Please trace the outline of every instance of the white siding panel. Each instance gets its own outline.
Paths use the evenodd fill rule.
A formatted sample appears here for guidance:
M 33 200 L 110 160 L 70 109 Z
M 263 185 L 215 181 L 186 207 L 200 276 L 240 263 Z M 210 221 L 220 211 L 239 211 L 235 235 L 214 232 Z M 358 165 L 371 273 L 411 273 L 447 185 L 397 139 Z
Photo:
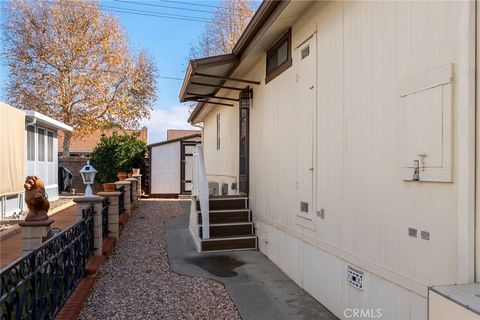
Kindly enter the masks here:
M 151 152 L 151 194 L 180 194 L 180 141 L 168 144 L 152 147 Z
M 426 319 L 426 286 L 457 282 L 463 262 L 459 251 L 459 221 L 467 216 L 464 211 L 469 209 L 468 196 L 462 196 L 460 182 L 454 178 L 460 176 L 465 179 L 471 167 L 455 165 L 453 169 L 453 183 L 413 183 L 404 181 L 405 151 L 405 113 L 399 93 L 404 80 L 446 64 L 453 63 L 453 164 L 469 164 L 469 159 L 459 157 L 459 149 L 467 157 L 468 105 L 459 106 L 462 101 L 459 93 L 465 92 L 470 84 L 465 74 L 455 69 L 466 54 L 459 46 L 459 37 L 465 37 L 467 24 L 459 22 L 473 6 L 467 2 L 430 2 L 334 1 L 326 3 L 314 3 L 292 27 L 293 43 L 297 44 L 317 25 L 317 87 L 316 186 L 316 210 L 325 209 L 325 220 L 315 215 L 316 232 L 295 224 L 295 155 L 295 139 L 294 116 L 297 107 L 294 100 L 295 65 L 267 84 L 254 87 L 250 119 L 250 206 L 257 219 L 260 250 L 337 315 L 342 316 L 344 306 L 383 307 L 387 319 Z M 238 111 L 234 108 L 213 108 L 205 122 L 204 150 L 208 174 L 238 175 Z M 361 293 L 346 284 L 345 268 L 352 264 L 366 273 L 367 288 Z M 214 113 L 222 112 L 222 149 L 225 145 L 225 134 L 230 135 L 232 145 L 216 152 Z M 265 79 L 265 60 L 263 56 L 249 73 L 234 76 L 251 79 Z M 408 228 L 417 228 L 418 238 L 408 236 Z M 429 231 L 430 240 L 420 239 L 420 231 Z M 459 128 L 459 119 L 463 119 L 466 126 Z

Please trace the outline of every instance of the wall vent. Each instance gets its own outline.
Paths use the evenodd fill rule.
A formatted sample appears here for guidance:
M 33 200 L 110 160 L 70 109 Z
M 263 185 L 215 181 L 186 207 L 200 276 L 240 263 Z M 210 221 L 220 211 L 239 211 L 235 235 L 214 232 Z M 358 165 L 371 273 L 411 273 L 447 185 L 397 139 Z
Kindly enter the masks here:
M 363 276 L 364 276 L 363 272 L 357 270 L 349 266 L 347 268 L 347 282 L 352 286 L 360 290 L 363 290 Z

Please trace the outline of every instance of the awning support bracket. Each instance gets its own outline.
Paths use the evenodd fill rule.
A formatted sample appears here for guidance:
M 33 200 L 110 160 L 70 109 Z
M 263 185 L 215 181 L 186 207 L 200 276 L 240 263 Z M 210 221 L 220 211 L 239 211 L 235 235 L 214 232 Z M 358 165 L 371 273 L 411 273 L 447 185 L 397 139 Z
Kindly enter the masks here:
M 203 86 L 219 88 L 223 89 L 227 89 L 241 91 L 244 89 L 242 88 L 227 86 L 212 84 L 202 83 L 193 81 L 189 84 L 194 85 Z
M 188 92 L 185 94 L 192 96 L 184 100 L 197 100 L 200 98 L 211 98 L 225 100 L 238 102 L 240 100 L 238 99 L 225 97 L 221 97 L 213 95 L 207 95 L 195 93 Z
M 203 77 L 207 77 L 224 80 L 228 80 L 246 83 L 251 84 L 259 85 L 262 83 L 258 81 L 256 81 L 243 79 L 228 77 L 219 76 L 201 73 L 195 72 L 194 75 Z
M 233 107 L 235 106 L 232 104 L 223 103 L 219 102 L 214 102 L 206 100 L 198 100 L 198 102 L 202 102 L 206 104 L 212 104 L 224 106 Z

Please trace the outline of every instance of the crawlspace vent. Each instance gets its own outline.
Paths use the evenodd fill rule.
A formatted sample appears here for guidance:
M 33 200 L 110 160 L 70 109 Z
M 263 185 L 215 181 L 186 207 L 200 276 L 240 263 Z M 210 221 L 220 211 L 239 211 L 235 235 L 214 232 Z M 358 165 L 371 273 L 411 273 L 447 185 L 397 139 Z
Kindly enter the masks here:
M 360 290 L 363 290 L 363 279 L 364 277 L 363 272 L 361 272 L 349 266 L 348 265 L 347 272 L 347 282 L 352 286 Z

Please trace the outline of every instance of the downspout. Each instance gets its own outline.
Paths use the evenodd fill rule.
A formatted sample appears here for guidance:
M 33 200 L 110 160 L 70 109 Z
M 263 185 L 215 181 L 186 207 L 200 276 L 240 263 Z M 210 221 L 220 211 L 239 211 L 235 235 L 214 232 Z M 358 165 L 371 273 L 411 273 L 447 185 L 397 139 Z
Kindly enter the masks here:
M 478 202 L 479 186 L 479 170 L 478 166 L 479 158 L 479 123 L 478 119 L 480 111 L 478 107 L 479 101 L 479 93 L 480 93 L 478 80 L 479 70 L 478 72 L 479 64 L 479 45 L 478 41 L 479 33 L 478 35 L 479 20 L 479 8 L 478 4 L 479 0 L 475 0 L 474 7 L 475 12 L 474 15 L 475 22 L 474 37 L 474 66 L 475 70 L 474 79 L 474 87 L 475 123 L 474 127 L 475 133 L 475 143 L 474 164 L 475 162 L 474 171 L 474 206 L 475 210 L 474 219 L 474 260 L 474 282 L 478 282 L 480 277 L 479 254 L 480 249 L 477 242 L 480 239 L 479 234 L 480 229 L 478 224 L 480 223 L 479 214 L 479 207 L 480 203 Z

